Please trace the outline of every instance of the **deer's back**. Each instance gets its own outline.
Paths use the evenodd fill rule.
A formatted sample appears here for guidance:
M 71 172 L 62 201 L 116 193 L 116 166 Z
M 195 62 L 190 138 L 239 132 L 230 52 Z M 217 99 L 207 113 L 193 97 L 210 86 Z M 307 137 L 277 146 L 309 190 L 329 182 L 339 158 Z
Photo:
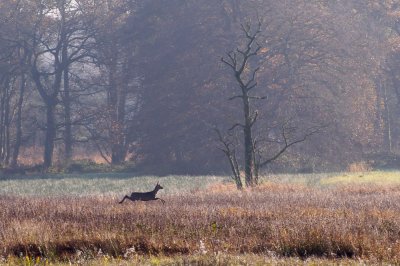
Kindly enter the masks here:
M 151 199 L 155 198 L 155 193 L 151 192 L 134 192 L 132 193 L 131 194 L 131 198 L 136 199 L 144 200 Z

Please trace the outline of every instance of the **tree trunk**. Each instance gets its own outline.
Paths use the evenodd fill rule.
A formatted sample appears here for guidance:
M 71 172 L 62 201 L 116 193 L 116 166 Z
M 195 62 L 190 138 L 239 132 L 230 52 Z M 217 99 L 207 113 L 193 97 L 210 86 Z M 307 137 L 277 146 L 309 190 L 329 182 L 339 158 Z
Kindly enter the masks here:
M 70 96 L 68 89 L 68 87 L 65 87 L 65 93 L 64 97 L 65 97 L 64 101 L 65 107 L 64 105 L 65 125 L 65 152 L 65 156 L 66 160 L 71 160 L 72 156 L 72 132 L 71 117 Z M 64 82 L 69 79 L 64 77 Z M 67 72 L 65 75 L 68 76 Z
M 118 127 L 118 131 L 117 140 L 118 138 L 117 145 L 117 154 L 119 163 L 123 163 L 125 160 L 126 155 L 125 142 L 125 112 L 126 96 L 123 89 L 120 88 L 119 94 L 118 109 L 118 119 L 117 123 Z
M 64 72 L 64 116 L 65 130 L 64 134 L 65 142 L 65 159 L 67 160 L 71 160 L 72 156 L 72 133 L 71 114 L 71 107 L 70 105 L 71 103 L 69 87 L 69 75 L 68 77 L 69 70 L 68 66 L 66 66 Z M 66 52 L 66 45 L 63 53 L 65 49 Z
M 118 59 L 118 52 L 114 51 L 112 63 L 109 68 L 109 78 L 108 101 L 108 105 L 110 116 L 110 131 L 109 133 L 111 145 L 111 163 L 116 165 L 120 164 L 124 162 L 126 157 L 125 138 L 125 115 L 126 95 L 125 90 L 127 85 L 129 81 L 129 74 L 128 72 L 129 68 L 128 59 L 126 59 L 122 67 L 122 70 L 117 67 L 116 63 Z M 122 79 L 117 73 L 122 72 L 123 76 Z M 121 79 L 121 81 L 116 80 Z
M 4 159 L 4 155 L 5 151 L 4 146 L 5 133 L 4 116 L 5 101 L 6 95 L 5 91 L 5 87 L 4 85 L 1 95 L 1 100 L 0 113 L 1 111 L 0 120 L 0 161 L 2 162 Z M 5 85 L 8 82 L 8 78 L 5 82 L 6 82 Z
M 10 147 L 10 93 L 9 80 L 7 80 L 5 94 L 5 99 L 6 97 L 5 104 L 4 124 L 5 133 L 4 138 L 5 146 L 4 144 L 5 150 L 5 164 L 7 165 L 9 164 L 10 154 L 11 154 Z
M 16 142 L 15 142 L 13 155 L 12 162 L 12 167 L 17 167 L 19 153 L 20 147 L 22 143 L 22 108 L 26 83 L 26 79 L 25 74 L 21 74 L 21 86 L 20 95 L 18 103 L 16 127 L 17 132 L 16 135 Z
M 117 165 L 121 163 L 119 153 L 119 149 L 120 129 L 118 121 L 118 89 L 117 78 L 118 74 L 117 65 L 114 63 L 109 68 L 109 78 L 108 101 L 108 105 L 110 117 L 110 131 L 109 133 L 111 145 L 111 163 Z M 113 62 L 117 61 L 117 56 L 115 54 Z
M 384 106 L 386 111 L 386 115 L 384 116 L 386 128 L 385 133 L 387 141 L 388 148 L 389 152 L 392 152 L 392 131 L 391 126 L 392 128 L 391 121 L 391 116 L 388 98 L 387 95 L 387 93 L 386 84 L 384 84 Z
M 44 154 L 44 165 L 46 168 L 51 167 L 52 163 L 54 148 L 54 141 L 56 137 L 56 129 L 54 113 L 56 107 L 50 104 L 46 106 L 46 122 L 47 120 L 46 129 L 45 149 Z
M 376 136 L 380 136 L 380 135 L 384 130 L 383 131 L 382 114 L 382 82 L 379 80 L 376 84 L 375 88 L 376 96 L 376 104 L 377 108 L 375 114 L 376 112 L 376 117 L 373 124 L 374 126 L 374 135 Z M 380 149 L 381 148 L 379 144 L 376 148 Z
M 66 30 L 65 22 L 66 18 L 65 9 L 65 4 L 64 1 L 60 8 L 60 11 L 62 19 L 62 26 L 61 31 L 62 45 L 61 56 L 62 58 L 61 63 L 63 67 L 64 96 L 63 102 L 64 106 L 64 116 L 65 130 L 64 134 L 65 144 L 65 159 L 69 161 L 72 157 L 72 135 L 71 112 L 71 103 L 69 87 L 69 64 L 70 64 L 68 56 L 68 44 L 69 46 Z
M 40 78 L 40 74 L 37 68 L 32 68 L 32 77 L 41 96 L 45 104 L 46 110 L 46 136 L 45 141 L 44 162 L 44 166 L 47 168 L 51 166 L 53 157 L 54 147 L 54 142 L 56 137 L 57 129 L 55 119 L 55 113 L 56 107 L 59 101 L 57 96 L 58 96 L 61 85 L 62 73 L 64 72 L 59 69 L 55 76 L 55 80 L 53 84 L 53 92 L 49 95 L 44 88 L 41 82 Z
M 245 156 L 245 178 L 246 186 L 248 187 L 252 187 L 256 185 L 258 185 L 254 183 L 253 177 L 254 161 L 253 163 L 254 155 L 253 157 L 254 152 L 252 132 L 252 118 L 250 114 L 251 110 L 250 109 L 249 99 L 246 93 L 243 97 L 244 107 L 245 119 L 244 134 Z

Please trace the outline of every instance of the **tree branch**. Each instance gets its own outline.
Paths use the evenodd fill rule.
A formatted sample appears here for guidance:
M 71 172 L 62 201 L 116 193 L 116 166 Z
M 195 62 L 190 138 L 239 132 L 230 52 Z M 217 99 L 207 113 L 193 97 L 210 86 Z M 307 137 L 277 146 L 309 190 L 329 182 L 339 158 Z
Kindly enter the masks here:
M 252 119 L 251 126 L 252 127 L 256 121 L 258 116 L 258 110 L 256 110 L 255 113 L 255 117 Z
M 224 148 L 217 147 L 217 150 L 218 149 L 225 153 L 225 154 L 228 158 L 231 168 L 233 176 L 232 177 L 235 181 L 238 189 L 241 189 L 242 187 L 241 179 L 240 174 L 240 167 L 237 160 L 236 154 L 236 150 L 238 146 L 238 144 L 236 136 L 232 134 L 228 133 L 228 139 L 226 140 L 222 137 L 220 132 L 218 128 L 214 125 L 213 129 L 217 134 L 219 138 L 218 140 L 223 144 Z M 233 138 L 233 140 L 229 139 L 229 137 Z M 236 143 L 232 142 L 236 139 Z
M 286 149 L 293 145 L 304 141 L 310 136 L 316 133 L 322 129 L 327 127 L 330 125 L 323 125 L 323 126 L 311 128 L 310 127 L 311 131 L 306 133 L 303 138 L 293 142 L 290 142 L 291 137 L 290 134 L 296 130 L 292 127 L 289 132 L 285 132 L 285 128 L 283 128 L 283 132 L 282 132 L 285 143 L 285 147 L 282 148 L 279 152 L 269 159 L 259 164 L 260 169 L 269 163 L 277 159 L 282 153 L 286 151 Z M 283 124 L 285 125 L 289 122 L 287 121 Z
M 238 98 L 242 98 L 243 100 L 243 96 L 241 95 L 237 95 L 239 96 L 235 96 L 228 99 L 231 100 Z
M 230 63 L 227 61 L 222 57 L 220 57 L 220 59 L 221 61 L 229 66 L 236 72 L 237 60 L 236 55 L 237 54 L 232 51 L 226 53 L 230 59 L 232 63 Z M 232 56 L 233 53 L 233 58 Z
M 252 78 L 249 80 L 245 86 L 247 87 L 250 86 L 251 83 L 254 82 L 255 78 L 255 76 L 258 70 L 259 70 L 259 66 L 258 68 L 256 68 L 253 72 Z
M 268 98 L 268 96 L 261 97 L 255 96 L 249 96 L 248 98 L 252 99 L 256 99 L 263 100 Z
M 245 126 L 239 123 L 236 124 L 229 129 L 228 131 L 230 131 L 237 127 L 238 126 L 242 127 L 243 129 Z

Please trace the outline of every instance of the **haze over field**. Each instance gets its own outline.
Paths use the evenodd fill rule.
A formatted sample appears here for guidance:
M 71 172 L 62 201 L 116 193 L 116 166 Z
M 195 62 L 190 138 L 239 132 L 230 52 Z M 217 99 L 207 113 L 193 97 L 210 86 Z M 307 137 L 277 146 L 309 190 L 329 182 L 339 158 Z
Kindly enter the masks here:
M 304 0 L 292 1 L 259 0 L 255 1 L 197 0 L 118 0 L 114 1 L 60 0 L 21 1 L 1 0 L 0 6 L 0 161 L 5 168 L 20 169 L 27 165 L 43 164 L 43 170 L 57 168 L 60 163 L 85 158 L 115 166 L 129 161 L 143 174 L 165 175 L 172 174 L 228 174 L 231 170 L 230 158 L 236 157 L 240 171 L 244 171 L 247 184 L 257 183 L 257 171 L 301 173 L 355 170 L 360 171 L 374 167 L 399 167 L 400 123 L 399 119 L 400 49 L 399 1 L 364 0 L 334 1 Z M 227 154 L 215 148 L 229 149 Z
M 14 176 L 11 178 L 0 180 L 0 195 L 28 196 L 111 196 L 122 199 L 125 194 L 129 194 L 131 191 L 144 192 L 153 190 L 158 181 L 165 188 L 158 193 L 161 195 L 174 195 L 189 194 L 201 191 L 212 191 L 220 185 L 231 190 L 234 188 L 232 179 L 227 176 L 168 176 L 164 177 L 148 176 L 138 176 L 134 177 L 130 174 L 114 174 L 107 173 L 103 174 L 80 174 L 58 175 L 48 175 Z M 399 172 L 368 172 L 366 173 L 344 173 L 300 174 L 295 175 L 291 174 L 281 174 L 261 176 L 260 182 L 261 186 L 295 186 L 313 189 L 325 189 L 329 190 L 349 186 L 359 187 L 361 189 L 372 189 L 376 188 L 387 189 L 400 186 Z
M 0 265 L 310 265 L 400 264 L 400 0 L 33 0 L 0 0 Z

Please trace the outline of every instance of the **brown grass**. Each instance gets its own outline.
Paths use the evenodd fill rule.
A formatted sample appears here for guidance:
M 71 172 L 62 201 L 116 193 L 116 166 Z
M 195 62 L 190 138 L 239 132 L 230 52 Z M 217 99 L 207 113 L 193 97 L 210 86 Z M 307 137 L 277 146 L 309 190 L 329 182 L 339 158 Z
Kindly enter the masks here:
M 294 186 L 270 184 L 254 189 L 247 189 L 239 192 L 230 185 L 218 185 L 210 187 L 207 191 L 197 191 L 192 194 L 170 195 L 164 196 L 165 206 L 160 202 L 126 202 L 122 205 L 116 204 L 120 198 L 96 196 L 79 197 L 22 197 L 0 196 L 0 257 L 39 258 L 53 260 L 69 260 L 92 259 L 104 256 L 115 260 L 140 256 L 172 256 L 180 254 L 191 256 L 200 256 L 208 254 L 249 254 L 273 256 L 277 258 L 288 257 L 303 258 L 316 257 L 334 259 L 345 257 L 376 261 L 397 263 L 400 256 L 400 191 L 398 187 L 390 188 L 366 187 L 362 188 L 346 187 L 329 190 L 315 189 Z

